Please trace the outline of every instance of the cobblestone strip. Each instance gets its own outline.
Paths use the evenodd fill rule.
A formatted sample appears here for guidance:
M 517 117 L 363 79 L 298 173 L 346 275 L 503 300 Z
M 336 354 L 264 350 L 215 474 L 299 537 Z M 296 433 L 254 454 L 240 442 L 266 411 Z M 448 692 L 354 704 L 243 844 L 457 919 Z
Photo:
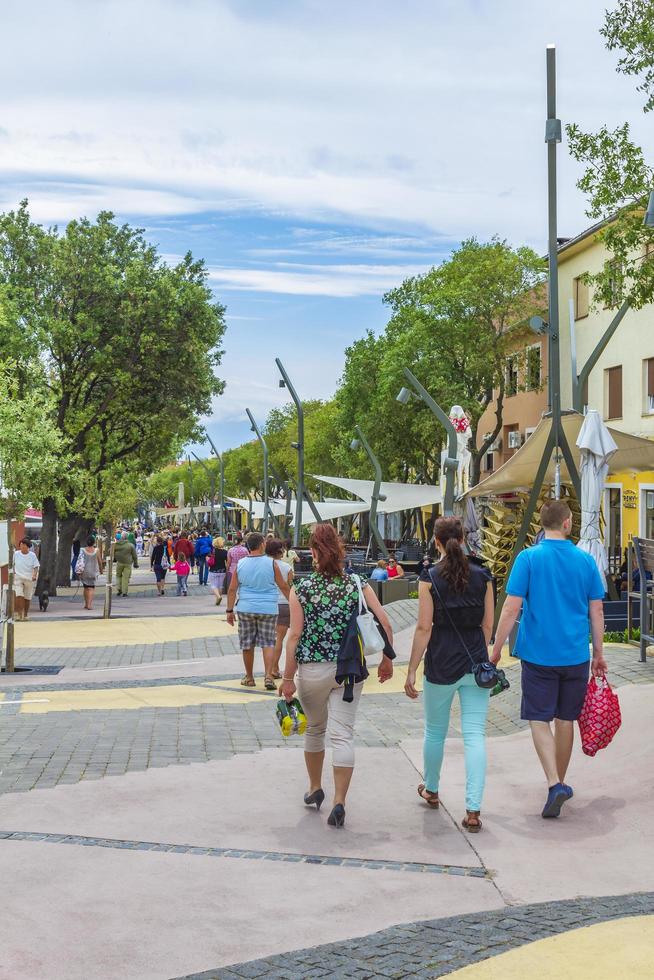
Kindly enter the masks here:
M 301 950 L 176 978 L 176 980 L 240 980 L 263 977 L 267 980 L 306 980 L 317 978 L 356 978 L 362 980 L 377 978 L 415 978 L 431 980 L 533 941 L 564 933 L 577 928 L 628 916 L 650 915 L 654 913 L 654 891 L 621 896 L 574 900 L 507 908 L 457 917 L 419 922 L 395 927 L 360 938 Z
M 125 850 L 152 851 L 214 857 L 272 861 L 375 870 L 452 875 L 488 879 L 492 875 L 482 867 L 363 859 L 283 852 L 185 845 L 91 837 L 87 836 L 14 831 L 0 831 L 0 840 L 61 843 L 85 846 L 98 846 Z

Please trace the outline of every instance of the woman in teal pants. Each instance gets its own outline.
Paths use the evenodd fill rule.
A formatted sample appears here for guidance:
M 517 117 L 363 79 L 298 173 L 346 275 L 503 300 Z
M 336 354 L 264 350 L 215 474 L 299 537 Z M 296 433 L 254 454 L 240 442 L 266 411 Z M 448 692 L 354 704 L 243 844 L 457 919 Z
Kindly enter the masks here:
M 466 775 L 466 815 L 461 825 L 473 834 L 482 828 L 480 816 L 486 769 L 485 731 L 490 692 L 477 686 L 472 671 L 473 664 L 487 660 L 494 615 L 494 599 L 490 573 L 483 567 L 469 560 L 463 552 L 463 531 L 460 521 L 454 518 L 441 518 L 435 524 L 435 541 L 441 559 L 433 568 L 422 572 L 419 584 L 419 611 L 405 688 L 406 694 L 413 699 L 417 699 L 416 670 L 425 655 L 424 707 L 425 721 L 424 756 L 424 783 L 418 787 L 418 793 L 429 806 L 437 808 L 439 804 L 439 782 L 452 702 L 457 691 L 460 701 Z

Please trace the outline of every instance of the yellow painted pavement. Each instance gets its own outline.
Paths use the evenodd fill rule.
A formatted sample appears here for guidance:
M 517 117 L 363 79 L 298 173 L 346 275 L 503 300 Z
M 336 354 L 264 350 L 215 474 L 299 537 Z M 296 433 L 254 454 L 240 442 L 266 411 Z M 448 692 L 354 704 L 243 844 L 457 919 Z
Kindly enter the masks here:
M 102 619 L 49 621 L 37 619 L 17 624 L 15 635 L 17 650 L 29 647 L 60 648 L 79 648 L 121 645 L 140 645 L 209 637 L 221 637 L 235 635 L 237 630 L 226 623 L 225 619 L 212 615 L 194 616 L 173 616 Z
M 448 977 L 464 980 L 559 980 L 613 980 L 618 976 L 628 980 L 651 980 L 654 976 L 654 916 L 626 918 L 609 922 L 596 924 L 525 945 L 451 973 Z

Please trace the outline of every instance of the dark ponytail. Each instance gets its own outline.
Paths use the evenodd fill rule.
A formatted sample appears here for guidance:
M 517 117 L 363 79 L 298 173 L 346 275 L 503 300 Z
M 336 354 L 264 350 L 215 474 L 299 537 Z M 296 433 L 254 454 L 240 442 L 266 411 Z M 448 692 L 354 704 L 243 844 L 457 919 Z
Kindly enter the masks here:
M 464 592 L 468 583 L 469 575 L 469 567 L 468 560 L 462 549 L 463 537 L 463 529 L 460 521 L 455 518 L 439 518 L 436 522 L 434 533 L 435 538 L 445 550 L 445 555 L 439 567 L 440 573 L 453 591 L 457 593 Z

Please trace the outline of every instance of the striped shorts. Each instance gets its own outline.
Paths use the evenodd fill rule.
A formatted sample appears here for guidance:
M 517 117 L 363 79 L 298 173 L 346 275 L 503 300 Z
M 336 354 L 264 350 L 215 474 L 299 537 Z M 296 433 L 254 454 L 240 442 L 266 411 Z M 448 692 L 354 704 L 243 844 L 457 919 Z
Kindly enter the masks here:
M 239 643 L 242 650 L 257 647 L 274 647 L 276 642 L 276 636 L 277 614 L 244 613 L 238 612 L 238 625 Z

